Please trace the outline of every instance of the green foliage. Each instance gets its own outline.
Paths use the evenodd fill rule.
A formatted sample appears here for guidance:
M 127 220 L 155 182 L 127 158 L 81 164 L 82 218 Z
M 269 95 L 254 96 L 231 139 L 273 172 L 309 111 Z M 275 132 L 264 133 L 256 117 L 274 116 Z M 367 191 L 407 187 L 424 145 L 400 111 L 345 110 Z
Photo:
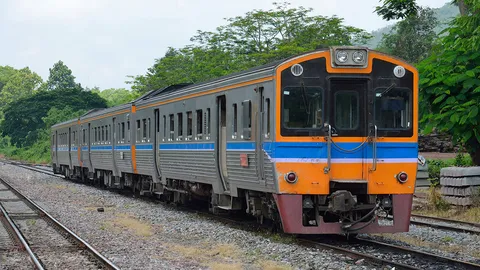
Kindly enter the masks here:
M 109 88 L 111 89 L 106 89 L 102 91 L 96 89 L 91 92 L 97 93 L 99 96 L 107 101 L 107 105 L 108 107 L 112 107 L 123 104 L 128 103 L 134 100 L 139 97 L 139 94 L 135 92 L 122 88 Z
M 436 35 L 434 28 L 439 24 L 432 9 L 426 8 L 419 8 L 418 13 L 410 16 L 396 24 L 389 33 L 384 35 L 378 49 L 379 50 L 404 59 L 410 63 L 418 63 L 425 58 L 428 57 L 433 46 Z
M 52 107 L 61 108 L 70 107 L 73 111 L 84 110 L 95 108 L 106 108 L 106 102 L 95 93 L 72 89 L 60 91 L 41 91 L 31 97 L 26 98 L 10 103 L 5 110 L 5 120 L 1 123 L 0 128 L 3 136 L 10 136 L 12 144 L 18 147 L 23 146 L 28 146 L 33 144 L 41 134 L 41 130 L 46 127 L 43 118 L 48 117 L 48 113 Z
M 436 187 L 431 187 L 429 191 L 429 196 L 428 196 L 430 207 L 434 209 L 435 210 L 442 211 L 446 211 L 450 209 L 450 204 L 444 200 Z
M 480 102 L 480 2 L 472 0 L 466 0 L 465 4 L 471 9 L 469 15 L 457 17 L 453 21 L 439 44 L 433 51 L 430 57 L 421 62 L 418 67 L 421 75 L 420 86 L 420 100 L 424 101 L 421 107 L 422 122 L 425 126 L 425 133 L 431 132 L 434 127 L 440 131 L 447 131 L 453 135 L 455 139 L 465 144 L 475 165 L 480 165 L 480 125 L 478 117 Z
M 428 168 L 429 179 L 431 186 L 436 187 L 440 184 L 440 172 L 441 168 L 448 167 L 447 163 L 445 161 L 441 160 L 427 160 Z
M 75 82 L 75 78 L 72 74 L 72 72 L 62 61 L 58 61 L 53 67 L 49 69 L 50 74 L 48 79 L 46 85 L 47 90 L 71 90 L 73 89 L 78 90 L 82 89 L 81 85 Z
M 8 66 L 4 67 L 0 66 L 0 110 L 8 104 L 13 101 L 26 97 L 31 96 L 41 86 L 42 80 L 40 76 L 34 72 L 31 71 L 28 67 L 18 70 Z
M 375 12 L 384 19 L 388 21 L 394 19 L 403 19 L 413 14 L 416 14 L 419 7 L 418 6 L 415 0 L 383 0 L 383 6 L 376 6 Z
M 312 9 L 307 9 L 303 7 L 295 8 L 290 8 L 288 3 L 274 3 L 274 9 L 266 11 L 262 10 L 256 10 L 249 12 L 242 16 L 227 19 L 227 24 L 219 27 L 214 32 L 200 31 L 190 40 L 195 43 L 179 49 L 169 48 L 164 57 L 155 60 L 155 64 L 148 70 L 146 75 L 132 77 L 132 88 L 140 93 L 179 83 L 196 83 L 236 72 L 301 53 L 314 50 L 320 46 L 364 44 L 370 37 L 364 30 L 343 24 L 343 19 L 335 17 L 311 16 Z

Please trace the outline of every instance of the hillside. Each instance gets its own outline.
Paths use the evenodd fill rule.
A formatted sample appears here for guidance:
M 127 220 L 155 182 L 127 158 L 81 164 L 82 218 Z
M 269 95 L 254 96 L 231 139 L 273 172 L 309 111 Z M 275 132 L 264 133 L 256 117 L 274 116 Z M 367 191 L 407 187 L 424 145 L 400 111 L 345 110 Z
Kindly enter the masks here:
M 447 2 L 443 7 L 434 9 L 435 14 L 440 23 L 439 26 L 435 29 L 437 33 L 446 28 L 447 24 L 451 19 L 459 14 L 458 7 Z M 366 44 L 366 46 L 373 49 L 377 47 L 381 40 L 383 35 L 389 33 L 393 27 L 394 23 L 392 25 L 385 27 L 379 29 L 371 32 L 373 36 L 369 43 Z

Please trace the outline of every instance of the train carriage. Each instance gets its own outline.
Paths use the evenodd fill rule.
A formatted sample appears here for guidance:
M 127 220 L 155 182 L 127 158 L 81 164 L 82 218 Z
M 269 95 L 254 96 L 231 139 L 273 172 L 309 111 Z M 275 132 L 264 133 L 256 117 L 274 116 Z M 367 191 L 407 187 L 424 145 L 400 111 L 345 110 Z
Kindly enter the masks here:
M 183 202 L 194 199 L 209 200 L 212 210 L 241 210 L 258 217 L 280 223 L 285 232 L 300 234 L 322 234 L 408 231 L 410 212 L 415 184 L 418 151 L 417 142 L 418 118 L 418 74 L 414 67 L 400 60 L 378 52 L 359 47 L 333 47 L 308 53 L 199 84 L 181 84 L 153 91 L 129 104 L 89 113 L 77 119 L 56 125 L 52 129 L 52 160 L 55 172 L 90 181 L 96 181 L 113 188 L 131 187 L 143 193 L 157 194 L 170 201 Z M 383 224 L 380 219 L 388 214 L 394 217 L 393 223 Z M 70 156 L 58 155 L 66 148 L 70 149 Z

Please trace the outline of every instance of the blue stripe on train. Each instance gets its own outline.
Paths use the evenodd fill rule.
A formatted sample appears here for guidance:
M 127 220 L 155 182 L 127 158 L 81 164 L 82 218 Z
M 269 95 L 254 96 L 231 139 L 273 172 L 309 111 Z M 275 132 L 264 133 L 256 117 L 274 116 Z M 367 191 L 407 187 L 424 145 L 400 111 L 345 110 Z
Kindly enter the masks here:
M 326 142 L 267 142 L 263 144 L 263 148 L 268 155 L 272 158 L 280 159 L 289 158 L 305 159 L 312 158 L 327 158 L 327 146 Z M 418 143 L 407 143 L 377 142 L 377 158 L 381 159 L 390 158 L 416 158 L 418 154 Z M 372 158 L 373 155 L 372 144 L 366 144 L 359 148 L 360 143 L 353 143 L 345 142 L 332 145 L 332 158 L 336 159 L 341 158 L 348 158 L 352 159 L 359 158 Z M 168 143 L 159 145 L 159 150 L 200 151 L 214 151 L 214 143 L 199 143 L 193 142 L 191 143 Z M 249 142 L 227 142 L 227 151 L 255 151 L 255 143 Z M 102 146 L 92 146 L 90 150 L 99 151 L 112 151 L 112 145 L 104 145 Z M 153 150 L 153 144 L 141 144 L 136 146 L 136 150 Z M 114 150 L 127 151 L 131 150 L 130 145 L 117 145 Z M 59 147 L 57 151 L 68 151 L 68 147 Z M 88 147 L 82 147 L 82 150 L 88 150 Z

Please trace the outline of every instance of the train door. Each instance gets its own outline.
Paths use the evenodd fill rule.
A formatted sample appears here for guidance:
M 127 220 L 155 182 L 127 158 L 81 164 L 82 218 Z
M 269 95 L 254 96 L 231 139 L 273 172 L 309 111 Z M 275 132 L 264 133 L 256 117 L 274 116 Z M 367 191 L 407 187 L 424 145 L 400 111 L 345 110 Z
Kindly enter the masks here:
M 116 123 L 116 119 L 114 116 L 112 119 L 112 127 L 114 127 L 110 130 L 109 131 L 111 138 L 107 138 L 107 140 L 110 140 L 112 144 L 112 149 L 113 167 L 113 176 L 120 176 L 118 175 L 117 164 L 116 159 L 115 148 L 117 144 L 117 138 L 118 134 L 117 133 Z M 109 124 L 108 129 L 110 129 L 110 125 Z
M 227 136 L 226 123 L 227 119 L 226 114 L 226 99 L 225 94 L 221 96 L 217 97 L 217 134 L 216 149 L 217 161 L 217 165 L 219 172 L 219 174 L 225 190 L 229 190 L 228 178 L 227 167 L 227 157 L 226 153 L 227 147 Z
M 159 150 L 160 134 L 160 114 L 159 109 L 155 109 L 154 114 L 154 132 L 153 141 L 154 157 L 154 161 L 155 171 L 157 175 L 157 179 L 161 175 L 160 168 L 160 158 L 159 154 L 160 154 Z
M 58 159 L 58 132 L 56 129 L 54 136 L 53 144 L 54 148 L 54 161 L 57 166 L 59 166 Z
M 69 127 L 68 132 L 68 153 L 69 163 L 69 167 L 70 169 L 74 168 L 72 166 L 72 147 L 73 143 L 72 142 L 72 132 L 71 127 Z
M 256 132 L 255 137 L 256 147 L 255 152 L 256 150 L 257 170 L 259 179 L 261 183 L 265 184 L 264 163 L 263 145 L 264 139 L 264 112 L 265 110 L 264 105 L 265 101 L 264 92 L 264 86 L 259 86 L 257 92 L 257 96 L 259 112 L 256 115 Z
M 368 145 L 367 109 L 368 80 L 331 79 L 330 83 L 330 102 L 327 103 L 330 113 L 330 121 L 333 146 L 332 144 L 329 156 L 332 162 L 331 175 L 332 180 L 366 180 L 369 173 L 365 171 L 366 155 L 366 149 Z

